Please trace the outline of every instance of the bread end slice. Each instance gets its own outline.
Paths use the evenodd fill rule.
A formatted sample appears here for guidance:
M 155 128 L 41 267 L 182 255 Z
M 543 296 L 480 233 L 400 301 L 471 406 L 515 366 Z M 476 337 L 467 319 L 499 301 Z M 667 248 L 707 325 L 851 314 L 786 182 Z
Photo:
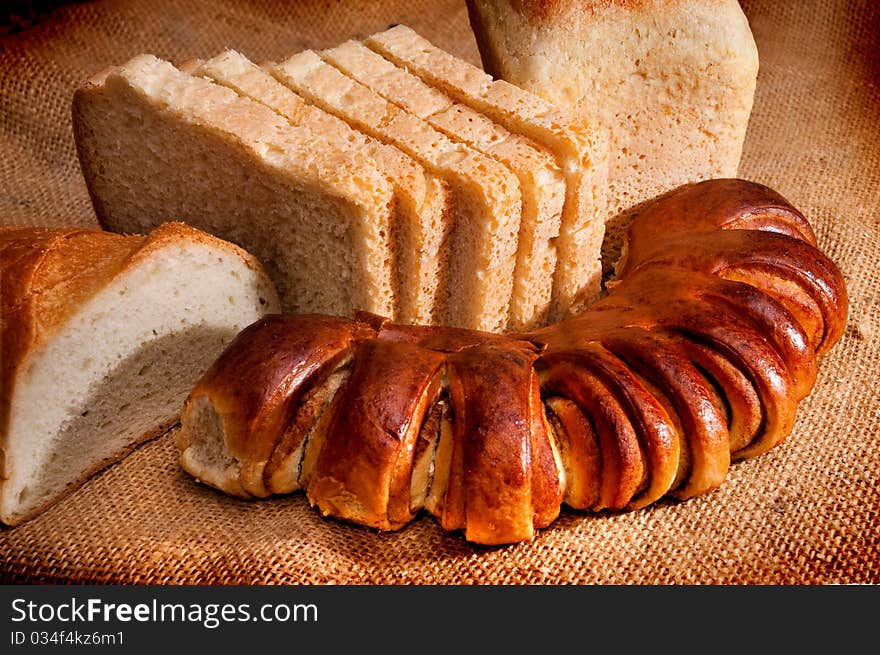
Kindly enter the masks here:
M 258 262 L 238 247 L 182 224 L 163 224 L 146 237 L 120 235 L 89 230 L 48 230 L 34 235 L 29 228 L 0 230 L 0 246 L 4 255 L 3 288 L 16 290 L 3 296 L 4 321 L 2 374 L 3 388 L 0 441 L 3 471 L 0 486 L 0 521 L 13 526 L 31 518 L 83 484 L 88 477 L 173 425 L 193 384 L 238 332 L 265 314 L 281 311 L 277 293 Z

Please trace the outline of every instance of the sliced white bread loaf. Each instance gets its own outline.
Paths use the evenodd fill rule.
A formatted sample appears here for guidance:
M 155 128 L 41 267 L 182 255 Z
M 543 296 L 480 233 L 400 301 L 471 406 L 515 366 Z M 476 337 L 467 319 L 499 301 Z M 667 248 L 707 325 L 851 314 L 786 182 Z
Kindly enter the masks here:
M 498 162 L 461 143 L 455 142 L 416 116 L 399 108 L 322 60 L 314 51 L 306 50 L 271 68 L 272 73 L 282 82 L 313 103 L 381 141 L 395 145 L 414 158 L 434 174 L 448 180 L 454 198 L 453 225 L 448 245 L 449 274 L 441 294 L 445 301 L 441 322 L 447 325 L 500 332 L 507 327 L 521 213 L 521 200 L 518 181 L 511 171 Z
M 0 521 L 14 526 L 39 512 L 138 444 L 163 432 L 177 420 L 185 399 L 194 384 L 239 331 L 266 314 L 280 311 L 276 291 L 257 260 L 236 246 L 182 224 L 162 224 L 148 236 L 126 236 L 97 230 L 0 227 L 0 287 L 2 291 L 2 356 L 0 370 Z
M 736 175 L 754 95 L 759 57 L 747 20 L 737 0 L 641 0 L 633 4 L 601 0 L 468 0 L 471 20 L 486 72 L 529 90 L 561 106 L 598 119 L 609 132 L 612 157 L 609 176 L 610 213 L 613 217 L 656 195 L 687 182 Z M 624 215 L 608 226 L 617 232 L 625 226 Z
M 518 176 L 522 200 L 522 216 L 518 239 L 518 249 L 509 313 L 508 330 L 521 330 L 533 328 L 545 323 L 549 315 L 552 292 L 552 283 L 557 261 L 556 246 L 565 194 L 565 180 L 553 156 L 542 146 L 522 135 L 510 132 L 483 114 L 452 100 L 449 96 L 426 84 L 422 80 L 387 60 L 358 41 L 350 41 L 319 53 L 324 59 L 391 102 L 419 117 L 454 140 L 461 141 L 503 163 Z
M 151 55 L 139 55 L 121 67 L 101 74 L 76 91 L 73 106 L 74 129 L 81 165 L 98 217 L 104 227 L 119 232 L 145 232 L 164 220 L 181 220 L 238 244 L 259 258 L 278 287 L 285 311 L 348 315 L 360 309 L 395 317 L 391 223 L 393 188 L 368 153 L 340 151 L 307 127 L 297 127 L 267 107 L 203 78 L 192 76 Z
M 534 94 L 501 80 L 495 80 L 484 71 L 434 45 L 408 27 L 399 25 L 363 40 L 366 45 L 461 103 L 483 113 L 512 132 L 522 134 L 541 144 L 554 154 L 566 180 L 566 195 L 557 247 L 558 263 L 554 274 L 551 319 L 556 320 L 581 309 L 600 294 L 601 264 L 600 255 L 607 209 L 606 203 L 608 164 L 607 136 L 594 122 L 559 107 Z
M 450 225 L 451 199 L 448 184 L 442 179 L 425 171 L 423 167 L 395 146 L 387 145 L 352 128 L 344 121 L 310 104 L 239 52 L 228 50 L 211 59 L 182 66 L 184 70 L 208 78 L 272 109 L 294 124 L 308 127 L 341 152 L 361 151 L 373 158 L 394 187 L 395 195 L 392 229 L 396 268 L 395 281 L 399 323 L 434 323 L 439 318 L 437 296 L 446 272 L 446 262 L 442 261 L 441 245 L 447 237 Z

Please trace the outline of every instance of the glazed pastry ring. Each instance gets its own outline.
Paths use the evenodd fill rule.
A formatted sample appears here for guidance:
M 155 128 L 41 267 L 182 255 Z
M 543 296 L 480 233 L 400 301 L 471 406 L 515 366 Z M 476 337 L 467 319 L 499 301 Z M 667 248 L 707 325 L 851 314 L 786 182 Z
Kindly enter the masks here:
M 817 377 L 817 362 L 842 336 L 848 309 L 844 279 L 835 264 L 817 249 L 815 236 L 806 218 L 771 188 L 741 179 L 718 179 L 681 187 L 643 206 L 628 231 L 623 255 L 608 294 L 584 311 L 548 328 L 515 335 L 498 335 L 453 328 L 397 325 L 366 313 L 351 319 L 315 315 L 266 317 L 243 331 L 199 382 L 187 401 L 178 438 L 182 466 L 203 481 L 237 497 L 257 498 L 304 489 L 310 503 L 327 515 L 383 530 L 399 529 L 425 509 L 447 530 L 462 530 L 466 539 L 486 545 L 526 541 L 557 518 L 562 504 L 585 511 L 637 509 L 668 495 L 684 499 L 720 486 L 732 460 L 759 455 L 782 441 L 792 429 L 798 403 L 809 394 Z

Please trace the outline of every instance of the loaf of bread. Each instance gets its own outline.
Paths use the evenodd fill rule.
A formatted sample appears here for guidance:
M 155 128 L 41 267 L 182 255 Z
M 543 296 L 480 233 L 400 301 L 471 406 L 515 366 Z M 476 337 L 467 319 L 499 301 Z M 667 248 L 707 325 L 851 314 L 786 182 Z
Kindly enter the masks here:
M 737 0 L 641 0 L 629 3 L 594 0 L 468 0 L 470 18 L 486 71 L 598 122 L 610 135 L 609 205 L 612 231 L 625 226 L 630 208 L 678 185 L 697 180 L 736 176 L 756 85 L 758 54 L 749 24 Z M 610 234 L 610 246 L 620 241 Z
M 170 223 L 159 226 L 147 236 L 124 236 L 98 230 L 0 227 L 0 297 L 2 301 L 2 355 L 0 367 L 0 521 L 14 526 L 39 512 L 141 442 L 158 435 L 175 423 L 192 386 L 238 332 L 264 315 L 279 311 L 278 293 L 258 262 L 240 248 L 182 224 Z
M 280 291 L 284 311 L 352 316 L 357 310 L 375 313 L 402 323 L 426 323 L 493 331 L 534 329 L 599 296 L 607 157 L 599 130 L 525 91 L 492 79 L 401 26 L 359 42 L 351 41 L 322 52 L 302 51 L 279 63 L 260 67 L 235 50 L 175 66 L 150 55 L 139 55 L 124 65 L 100 74 L 76 92 L 73 105 L 74 133 L 85 179 L 101 225 L 116 232 L 142 232 L 168 219 L 181 220 L 238 244 L 259 258 Z
M 184 72 L 152 55 L 140 55 L 118 68 L 100 74 L 76 92 L 73 102 L 73 124 L 80 161 L 99 221 L 107 229 L 123 233 L 148 231 L 165 220 L 181 220 L 239 245 L 259 259 L 278 288 L 285 312 L 320 311 L 344 316 L 367 309 L 396 317 L 391 220 L 394 201 L 394 187 L 367 152 L 338 149 L 319 133 L 304 126 L 296 126 L 263 105 L 240 96 L 232 90 Z
M 321 513 L 382 530 L 400 529 L 425 509 L 447 530 L 462 530 L 466 539 L 483 544 L 503 544 L 527 540 L 557 517 L 562 504 L 588 511 L 642 508 L 669 494 L 684 499 L 714 489 L 724 481 L 731 461 L 764 453 L 790 434 L 799 402 L 809 394 L 816 379 L 819 359 L 842 335 L 849 311 L 845 283 L 835 264 L 819 250 L 809 222 L 778 193 L 762 185 L 738 179 L 721 179 L 683 186 L 645 205 L 629 230 L 619 276 L 603 299 L 571 318 L 540 330 L 504 335 L 442 327 L 400 325 L 367 313 L 354 320 L 318 315 L 268 317 L 242 332 L 196 385 L 186 402 L 177 439 L 183 468 L 205 483 L 240 498 L 260 498 L 302 489 Z

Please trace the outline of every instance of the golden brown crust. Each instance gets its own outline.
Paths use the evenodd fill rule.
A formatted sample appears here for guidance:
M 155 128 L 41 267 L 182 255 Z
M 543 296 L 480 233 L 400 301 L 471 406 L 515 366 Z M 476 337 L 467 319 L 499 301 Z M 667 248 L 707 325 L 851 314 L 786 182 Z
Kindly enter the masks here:
M 368 338 L 358 343 L 351 377 L 337 396 L 339 400 L 306 491 L 307 497 L 325 513 L 341 515 L 362 524 L 382 529 L 397 529 L 412 519 L 409 494 L 415 444 L 426 413 L 436 400 L 444 359 L 441 354 L 411 345 Z
M 848 306 L 844 281 L 837 267 L 816 248 L 813 232 L 805 218 L 773 190 L 744 180 L 713 180 L 679 188 L 645 206 L 629 232 L 628 254 L 608 295 L 580 314 L 548 328 L 514 336 L 435 327 L 396 325 L 378 316 L 360 315 L 343 329 L 352 336 L 355 324 L 365 333 L 354 348 L 352 373 L 321 420 L 320 453 L 310 471 L 309 499 L 327 514 L 382 529 L 394 529 L 406 523 L 419 507 L 406 507 L 404 499 L 420 498 L 445 530 L 463 530 L 467 539 L 487 545 L 524 541 L 555 519 L 563 502 L 577 509 L 635 509 L 669 494 L 683 499 L 712 489 L 724 482 L 731 459 L 757 455 L 781 441 L 792 429 L 798 402 L 809 393 L 816 379 L 818 359 L 843 335 Z M 235 362 L 243 358 L 257 367 L 285 355 L 307 362 L 315 353 L 300 344 L 299 350 L 273 350 L 260 335 L 239 339 L 217 364 L 227 375 L 204 382 L 199 388 L 222 386 L 236 394 L 249 394 Z M 435 454 L 428 489 L 412 491 L 413 451 Z M 290 330 L 309 332 L 315 319 L 290 317 Z M 239 455 L 258 447 L 229 435 Z M 278 441 L 283 430 L 265 438 Z
M 597 438 L 601 460 L 598 501 L 589 508 L 595 511 L 606 509 L 624 509 L 642 487 L 648 474 L 635 429 L 623 403 L 590 367 L 598 361 L 594 348 L 542 356 L 542 363 L 548 366 L 544 380 L 544 387 L 547 393 L 564 397 L 572 401 L 591 422 Z M 568 434 L 569 441 L 589 438 L 587 434 Z
M 493 33 L 493 21 L 502 20 L 500 32 L 504 34 L 504 19 L 510 20 L 510 14 L 518 14 L 531 29 L 570 32 L 574 33 L 586 23 L 600 23 L 604 20 L 629 20 L 637 12 L 667 12 L 675 10 L 682 11 L 681 5 L 689 4 L 693 6 L 699 3 L 710 6 L 730 4 L 731 0 L 497 0 L 491 3 L 484 0 L 466 0 L 470 26 L 473 31 L 485 72 L 497 79 L 503 79 L 505 69 L 504 52 L 492 45 L 498 35 Z
M 449 355 L 449 393 L 453 415 L 454 438 L 451 483 L 447 493 L 443 523 L 447 529 L 463 528 L 467 539 L 485 544 L 497 544 L 530 539 L 534 533 L 532 494 L 532 480 L 531 383 L 537 351 L 526 343 L 494 343 L 490 341 Z
M 266 466 L 306 392 L 328 376 L 351 352 L 356 339 L 372 336 L 373 332 L 368 326 L 341 318 L 312 315 L 298 316 L 295 321 L 289 317 L 273 315 L 261 319 L 241 332 L 227 349 L 225 356 L 217 360 L 198 382 L 187 400 L 187 405 L 193 404 L 202 396 L 208 396 L 222 418 L 229 453 L 242 463 L 240 482 L 245 492 L 259 498 L 270 495 L 264 476 Z M 284 443 L 284 449 L 295 449 L 299 443 Z M 246 383 L 242 384 L 238 376 L 239 372 L 246 372 Z M 303 437 L 286 432 L 288 439 Z
M 551 395 L 544 399 L 547 410 L 548 419 L 552 428 L 563 459 L 567 464 L 565 471 L 566 479 L 563 502 L 574 509 L 588 510 L 596 506 L 599 500 L 602 458 L 597 437 L 592 423 L 574 401 L 564 397 Z

